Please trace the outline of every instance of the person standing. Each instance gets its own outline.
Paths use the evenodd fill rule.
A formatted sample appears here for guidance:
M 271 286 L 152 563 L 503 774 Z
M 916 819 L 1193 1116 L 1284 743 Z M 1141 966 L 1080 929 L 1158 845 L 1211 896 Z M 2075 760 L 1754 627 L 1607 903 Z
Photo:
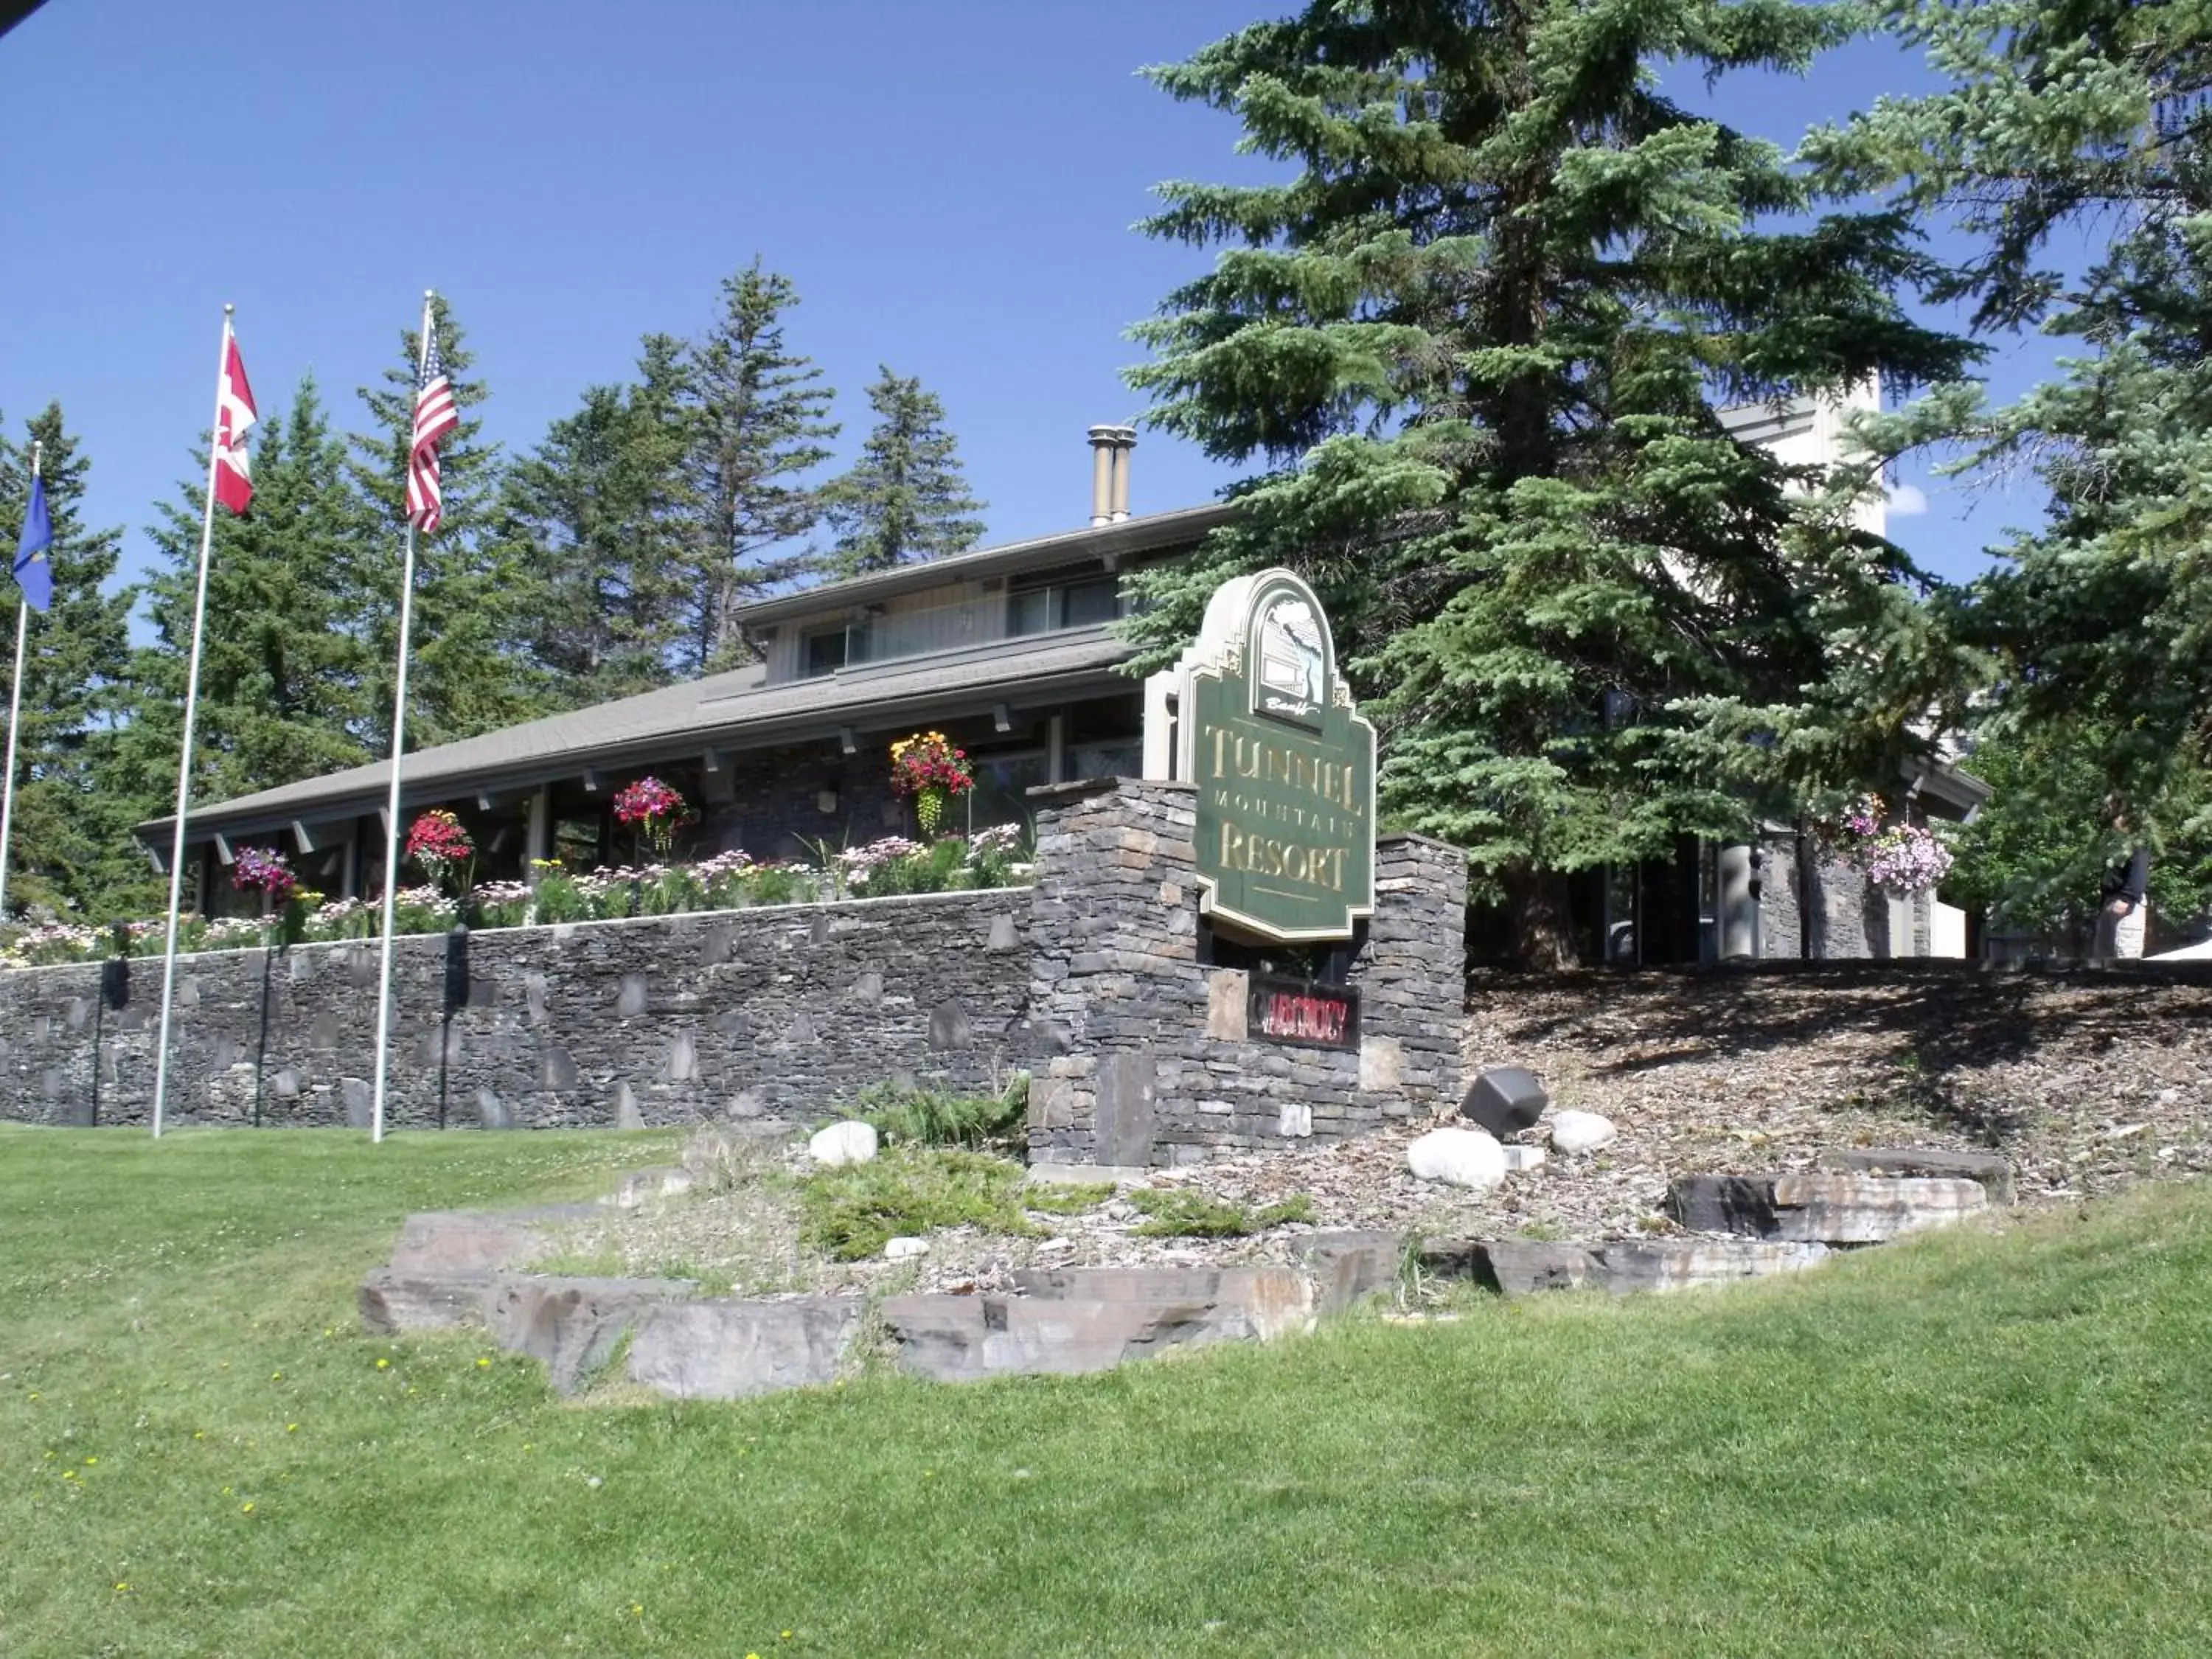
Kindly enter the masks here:
M 2141 958 L 2144 950 L 2147 916 L 2148 848 L 2136 843 L 2128 857 L 2108 866 L 2104 876 L 2094 951 L 2098 959 Z M 2113 829 L 2124 836 L 2130 827 L 2125 817 L 2114 814 Z

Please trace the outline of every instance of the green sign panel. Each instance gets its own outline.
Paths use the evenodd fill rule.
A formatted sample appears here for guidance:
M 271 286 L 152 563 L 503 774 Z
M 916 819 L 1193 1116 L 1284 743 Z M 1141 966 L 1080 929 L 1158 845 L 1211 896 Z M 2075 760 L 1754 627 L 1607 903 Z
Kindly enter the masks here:
M 1180 775 L 1197 789 L 1197 872 L 1204 909 L 1218 924 L 1267 942 L 1296 943 L 1349 939 L 1358 920 L 1373 913 L 1376 738 L 1337 674 L 1333 641 L 1322 609 L 1306 584 L 1287 570 L 1273 570 L 1225 583 L 1211 601 L 1199 645 L 1184 659 L 1177 726 Z

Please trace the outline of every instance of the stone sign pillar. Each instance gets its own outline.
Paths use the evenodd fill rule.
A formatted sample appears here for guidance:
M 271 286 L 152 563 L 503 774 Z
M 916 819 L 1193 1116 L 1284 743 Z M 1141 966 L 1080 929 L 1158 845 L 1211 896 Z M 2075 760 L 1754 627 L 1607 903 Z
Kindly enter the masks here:
M 1223 1151 L 1341 1139 L 1455 1102 L 1463 983 L 1466 860 L 1456 850 L 1415 837 L 1376 836 L 1376 738 L 1338 671 L 1332 633 L 1316 596 L 1293 572 L 1277 568 L 1226 581 L 1211 598 L 1199 637 L 1172 672 L 1152 677 L 1146 697 L 1147 780 L 1106 780 L 1038 791 L 1040 881 L 1034 896 L 1030 1030 L 1037 1040 L 1029 1133 L 1033 1159 L 1116 1166 L 1194 1162 Z
M 1029 1010 L 1033 1070 L 1027 1140 L 1031 1161 L 1123 1167 L 1188 1164 L 1240 1151 L 1336 1141 L 1453 1108 L 1460 1092 L 1459 1043 L 1464 994 L 1465 857 L 1458 850 L 1417 836 L 1383 836 L 1376 841 L 1374 915 L 1353 942 L 1345 986 L 1358 1000 L 1357 1046 L 1329 1048 L 1269 1036 L 1252 1022 L 1252 972 L 1200 962 L 1195 785 L 1169 781 L 1106 779 L 1036 789 L 1039 866 L 1031 908 L 1032 975 Z

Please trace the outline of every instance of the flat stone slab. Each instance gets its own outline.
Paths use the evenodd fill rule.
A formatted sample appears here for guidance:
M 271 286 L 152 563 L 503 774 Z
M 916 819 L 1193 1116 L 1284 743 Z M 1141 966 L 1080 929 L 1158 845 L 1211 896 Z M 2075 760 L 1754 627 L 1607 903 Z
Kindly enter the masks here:
M 1406 1252 L 1407 1235 L 1395 1231 L 1343 1230 L 1306 1234 L 1293 1243 L 1294 1251 L 1316 1293 L 1316 1312 L 1323 1316 L 1337 1313 L 1371 1294 L 1393 1287 L 1399 1279 Z
M 1973 1180 L 1982 1185 L 1991 1205 L 2004 1206 L 2016 1202 L 2016 1171 L 2011 1161 L 2000 1154 L 1902 1147 L 1831 1149 L 1821 1153 L 1820 1163 L 1827 1169 L 1844 1172 L 1905 1177 L 1942 1177 Z
M 1265 1340 L 1312 1326 L 1316 1312 L 1314 1288 L 1304 1273 L 1288 1268 L 1256 1267 L 1040 1268 L 1017 1270 L 1012 1279 L 1023 1297 L 1048 1301 L 1136 1304 L 1171 1311 L 1211 1333 L 1206 1340 L 1249 1338 Z
M 572 1278 L 503 1273 L 496 1279 L 486 1304 L 488 1322 L 495 1338 L 509 1351 L 528 1354 L 545 1363 L 556 1391 L 568 1395 L 608 1358 L 620 1338 L 651 1308 L 690 1297 L 696 1287 L 691 1281 L 611 1278 Z
M 1692 1231 L 1731 1233 L 1781 1242 L 1843 1244 L 1880 1243 L 1906 1232 L 1950 1224 L 1989 1207 L 1989 1196 L 1979 1182 L 1954 1177 L 1898 1177 L 1841 1173 L 1806 1173 L 1753 1177 L 1714 1176 L 1680 1176 L 1670 1184 L 1666 1209 L 1677 1222 Z
M 638 1317 L 627 1363 L 629 1377 L 673 1397 L 729 1400 L 832 1382 L 857 1327 L 862 1305 L 859 1297 L 808 1297 L 775 1301 L 713 1300 L 668 1304 L 647 1309 Z
M 441 1277 L 468 1273 L 494 1273 L 526 1264 L 550 1249 L 552 1228 L 565 1223 L 597 1218 L 602 1213 L 596 1206 L 584 1204 L 498 1212 L 422 1212 L 408 1217 L 388 1263 L 395 1273 L 415 1277 Z
M 1439 1240 L 1423 1247 L 1423 1265 L 1445 1276 L 1471 1278 L 1512 1298 L 1552 1291 L 1589 1289 L 1615 1294 L 1691 1290 L 1810 1267 L 1831 1254 L 1825 1244 L 1743 1240 L 1665 1240 L 1573 1243 L 1526 1241 Z
M 1220 1270 L 1224 1276 L 1237 1271 L 1274 1272 L 1296 1281 L 1306 1310 L 1295 1315 L 1273 1288 L 1255 1291 L 1253 1300 L 1156 1297 L 1134 1293 L 1111 1297 L 1059 1295 L 1032 1296 L 919 1295 L 889 1298 L 877 1310 L 899 1344 L 899 1364 L 910 1373 L 945 1382 L 973 1381 L 993 1376 L 1087 1373 L 1177 1348 L 1224 1340 L 1261 1339 L 1311 1324 L 1310 1291 L 1301 1276 L 1281 1270 Z
M 364 1327 L 379 1334 L 451 1329 L 483 1326 L 487 1322 L 486 1302 L 492 1287 L 492 1276 L 487 1273 L 436 1276 L 404 1274 L 388 1267 L 374 1270 L 359 1288 L 358 1303 Z

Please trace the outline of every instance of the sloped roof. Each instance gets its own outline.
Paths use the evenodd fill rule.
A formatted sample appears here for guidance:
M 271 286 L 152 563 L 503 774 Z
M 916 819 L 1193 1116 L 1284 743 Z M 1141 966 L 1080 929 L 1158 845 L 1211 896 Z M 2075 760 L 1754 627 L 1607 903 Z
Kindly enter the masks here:
M 402 760 L 403 803 L 420 806 L 477 789 L 509 790 L 577 775 L 580 771 L 715 749 L 740 749 L 835 736 L 839 726 L 935 718 L 996 690 L 1023 700 L 1056 700 L 1083 689 L 1134 688 L 1113 672 L 1131 647 L 1102 627 L 1006 641 L 842 670 L 833 675 L 767 685 L 760 664 L 410 753 Z M 366 814 L 385 805 L 389 764 L 378 762 L 195 809 L 189 827 L 208 832 L 240 832 Z M 167 837 L 174 821 L 166 817 L 137 826 L 143 839 Z

